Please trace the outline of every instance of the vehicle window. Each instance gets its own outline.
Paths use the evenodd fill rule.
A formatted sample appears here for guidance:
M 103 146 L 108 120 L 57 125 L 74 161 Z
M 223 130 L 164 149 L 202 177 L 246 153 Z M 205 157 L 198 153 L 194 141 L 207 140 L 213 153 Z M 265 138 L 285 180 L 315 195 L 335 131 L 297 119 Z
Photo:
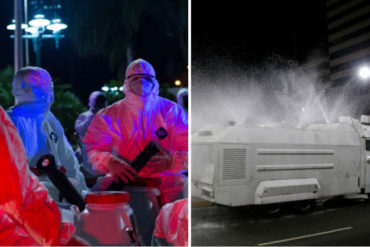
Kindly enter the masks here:
M 370 151 L 370 140 L 366 140 L 366 150 L 369 151 Z

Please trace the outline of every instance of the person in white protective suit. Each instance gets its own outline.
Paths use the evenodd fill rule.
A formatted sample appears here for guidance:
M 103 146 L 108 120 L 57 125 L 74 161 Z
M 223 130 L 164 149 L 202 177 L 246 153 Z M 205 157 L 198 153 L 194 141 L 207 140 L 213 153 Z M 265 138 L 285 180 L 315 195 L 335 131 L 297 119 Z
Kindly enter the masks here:
M 155 77 L 155 71 L 151 64 L 142 59 L 137 59 L 126 68 L 126 77 L 123 87 L 125 98 L 98 112 L 92 121 L 84 141 L 89 159 L 93 166 L 94 170 L 107 173 L 117 182 L 119 177 L 124 183 L 133 180 L 135 175 L 146 177 L 159 177 L 161 181 L 160 190 L 163 200 L 163 204 L 182 198 L 182 190 L 186 177 L 180 175 L 183 170 L 187 170 L 188 146 L 188 122 L 187 115 L 179 105 L 171 101 L 158 96 L 159 90 L 159 84 Z M 150 140 L 155 142 L 162 152 L 152 157 L 144 168 L 137 174 L 130 164 L 144 149 Z M 164 129 L 168 136 L 161 140 L 157 137 L 159 127 Z
M 26 67 L 18 70 L 12 82 L 12 93 L 15 98 L 15 105 L 8 110 L 9 115 L 17 129 L 22 140 L 26 151 L 28 163 L 31 169 L 35 168 L 40 157 L 47 154 L 52 154 L 55 158 L 56 164 L 64 167 L 67 177 L 82 195 L 88 192 L 84 177 L 79 169 L 79 165 L 72 148 L 65 135 L 63 128 L 50 109 L 54 99 L 53 83 L 50 74 L 44 69 L 37 67 Z M 58 195 L 52 191 L 57 190 L 51 184 L 46 176 L 40 176 L 39 179 L 45 183 L 54 199 L 58 200 Z
M 158 216 L 156 220 L 155 228 L 153 234 L 152 242 L 152 246 L 188 246 L 188 198 L 179 200 L 172 203 L 168 203 L 162 207 Z
M 177 96 L 177 102 L 187 113 L 188 111 L 188 89 L 184 88 L 182 88 L 178 91 Z
M 72 223 L 62 220 L 61 214 L 56 203 L 48 196 L 48 192 L 35 175 L 28 169 L 25 151 L 17 130 L 10 119 L 0 105 L 0 199 L 0 246 L 12 245 L 14 246 L 67 245 L 82 245 L 87 243 L 77 237 L 73 237 L 75 229 Z
M 90 94 L 89 99 L 89 110 L 80 114 L 76 120 L 75 125 L 75 129 L 78 134 L 81 141 L 81 145 L 76 151 L 76 155 L 81 163 L 82 162 L 84 168 L 86 169 L 87 173 L 85 176 L 88 175 L 93 177 L 97 175 L 93 170 L 91 164 L 88 162 L 85 148 L 82 142 L 87 132 L 89 126 L 93 118 L 98 111 L 103 108 L 107 106 L 107 100 L 104 93 L 99 91 L 95 91 Z
M 159 90 L 159 85 L 155 77 L 155 71 L 151 64 L 142 59 L 137 59 L 126 68 L 126 77 L 123 87 L 125 98 L 103 109 L 97 113 L 91 123 L 84 141 L 89 160 L 95 170 L 109 175 L 99 179 L 97 185 L 91 190 L 105 190 L 114 181 L 118 182 L 119 177 L 123 182 L 133 181 L 136 175 L 143 178 L 147 177 L 160 180 L 159 190 L 161 195 L 161 204 L 174 201 L 183 197 L 183 185 L 187 178 L 180 173 L 187 168 L 188 142 L 188 126 L 187 115 L 179 105 L 171 101 L 158 96 Z M 141 193 L 133 192 L 130 202 L 134 212 L 139 230 L 138 234 L 142 239 L 144 245 L 150 245 L 156 217 L 144 208 L 145 200 L 150 200 L 148 195 L 140 200 L 134 199 Z M 135 169 L 131 167 L 131 163 L 145 148 L 149 142 L 155 142 L 161 152 L 151 158 L 144 168 L 137 174 Z
M 93 118 L 98 111 L 103 108 L 107 106 L 107 101 L 104 93 L 99 91 L 95 91 L 90 94 L 89 99 L 89 110 L 80 114 L 77 119 L 75 123 L 75 129 L 76 131 L 79 135 L 82 140 L 85 136 L 87 132 L 89 126 Z

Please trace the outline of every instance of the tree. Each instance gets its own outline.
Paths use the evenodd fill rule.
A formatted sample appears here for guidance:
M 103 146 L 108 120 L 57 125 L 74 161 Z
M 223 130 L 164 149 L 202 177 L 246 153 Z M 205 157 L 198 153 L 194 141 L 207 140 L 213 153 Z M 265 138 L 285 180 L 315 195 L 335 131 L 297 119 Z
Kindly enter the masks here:
M 13 69 L 10 65 L 5 68 L 6 69 L 0 70 L 0 105 L 5 109 L 6 109 L 14 104 L 14 98 L 11 92 L 12 88 L 11 83 L 13 79 L 14 71 Z
M 79 114 L 87 110 L 87 109 L 76 95 L 70 91 L 72 85 L 58 83 L 58 80 L 53 80 L 57 82 L 54 85 L 54 102 L 52 106 L 51 110 L 59 121 L 60 121 L 64 129 L 69 140 L 71 140 L 71 135 L 74 130 L 74 124 Z
M 64 3 L 67 23 L 71 23 L 66 31 L 73 42 L 79 54 L 83 57 L 99 57 L 108 59 L 112 70 L 118 70 L 118 79 L 123 79 L 124 70 L 132 59 L 141 56 L 149 58 L 159 64 L 164 64 L 158 70 L 159 77 L 165 77 L 169 74 L 177 74 L 180 67 L 186 74 L 187 56 L 187 0 L 160 0 L 156 1 L 148 0 L 111 0 L 107 1 L 95 0 L 66 0 Z M 167 81 L 167 78 L 160 79 Z
M 74 123 L 78 115 L 83 112 L 87 110 L 78 97 L 70 91 L 71 87 L 69 84 L 65 84 L 59 83 L 58 79 L 54 79 L 54 102 L 52 106 L 51 110 L 55 115 L 62 125 L 68 136 L 71 134 L 74 129 Z M 12 94 L 12 87 L 11 83 L 13 79 L 14 75 L 12 66 L 7 66 L 6 68 L 0 71 L 0 104 L 5 110 L 10 107 L 14 105 L 14 98 Z
M 122 82 L 118 80 L 112 80 L 108 82 L 106 86 L 110 87 L 108 88 L 112 88 L 114 87 L 119 88 L 114 92 L 106 92 L 105 94 L 107 98 L 108 105 L 110 105 L 119 100 L 120 100 L 124 98 L 124 96 L 123 92 L 119 90 L 120 87 L 122 87 Z

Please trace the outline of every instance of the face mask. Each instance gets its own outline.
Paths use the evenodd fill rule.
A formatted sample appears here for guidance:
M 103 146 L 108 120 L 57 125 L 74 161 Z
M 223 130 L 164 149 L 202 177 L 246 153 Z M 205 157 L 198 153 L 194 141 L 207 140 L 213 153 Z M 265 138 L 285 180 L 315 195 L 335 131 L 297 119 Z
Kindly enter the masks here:
M 130 88 L 132 92 L 140 96 L 144 96 L 149 95 L 152 91 L 154 87 L 154 77 L 145 75 L 134 75 L 129 78 L 130 84 Z

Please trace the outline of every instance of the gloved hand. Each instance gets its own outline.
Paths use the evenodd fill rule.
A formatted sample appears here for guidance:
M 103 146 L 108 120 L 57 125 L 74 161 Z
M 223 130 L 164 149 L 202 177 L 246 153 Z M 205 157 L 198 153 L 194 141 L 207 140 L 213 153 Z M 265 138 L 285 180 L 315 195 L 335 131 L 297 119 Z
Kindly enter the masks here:
M 116 182 L 118 182 L 120 177 L 123 182 L 127 183 L 130 181 L 134 180 L 136 174 L 136 170 L 128 165 L 127 163 L 122 160 L 118 158 L 114 157 L 109 161 L 107 166 L 109 170 L 111 175 L 115 181 Z
M 161 172 L 167 170 L 171 167 L 173 159 L 173 158 L 169 153 L 162 150 L 161 152 L 155 155 L 148 161 L 147 165 L 147 169 L 154 173 L 155 172 Z

